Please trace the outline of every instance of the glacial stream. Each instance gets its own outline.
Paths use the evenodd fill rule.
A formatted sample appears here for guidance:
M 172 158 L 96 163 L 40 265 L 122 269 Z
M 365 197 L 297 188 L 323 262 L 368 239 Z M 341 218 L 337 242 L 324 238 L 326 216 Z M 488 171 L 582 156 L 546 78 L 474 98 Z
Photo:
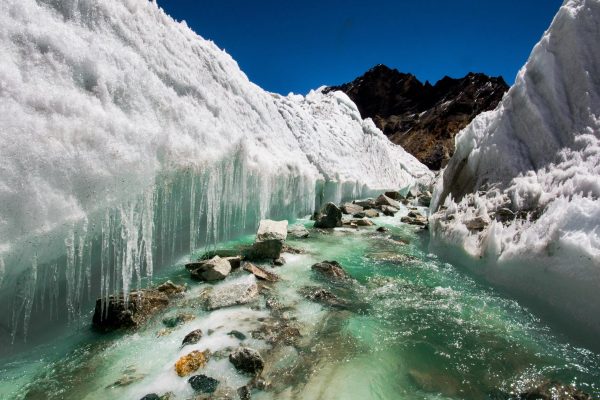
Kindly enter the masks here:
M 258 302 L 209 312 L 199 306 L 198 298 L 208 285 L 192 281 L 182 264 L 199 256 L 207 249 L 202 249 L 168 268 L 163 268 L 152 278 L 155 285 L 168 280 L 189 286 L 185 295 L 135 333 L 98 334 L 85 326 L 72 326 L 68 333 L 47 345 L 30 349 L 27 353 L 0 361 L 0 399 L 140 399 L 151 392 L 161 395 L 171 392 L 171 399 L 191 399 L 196 395 L 189 383 L 175 373 L 174 364 L 181 357 L 194 350 L 210 350 L 212 356 L 207 365 L 197 372 L 220 380 L 214 398 L 237 398 L 236 390 L 251 379 L 237 372 L 227 358 L 228 354 L 242 343 L 259 351 L 265 360 L 264 390 L 253 389 L 252 399 L 505 399 L 548 381 L 572 384 L 595 398 L 600 397 L 600 355 L 574 346 L 517 303 L 469 277 L 459 267 L 442 262 L 427 251 L 428 233 L 399 222 L 402 212 L 395 217 L 374 218 L 377 225 L 387 227 L 389 232 L 376 232 L 377 226 L 328 232 L 312 230 L 309 239 L 288 238 L 287 243 L 294 248 L 304 250 L 303 254 L 284 254 L 287 263 L 281 267 L 262 266 L 282 277 L 280 282 L 265 284 Z M 309 267 L 323 260 L 337 260 L 355 281 L 342 285 L 337 285 L 320 278 Z M 306 299 L 307 288 L 324 288 L 335 294 L 340 302 L 337 306 L 326 305 Z M 195 318 L 171 329 L 165 328 L 163 318 L 184 312 Z M 181 347 L 182 338 L 199 327 L 204 335 L 197 344 Z M 240 268 L 217 286 L 255 278 Z M 217 246 L 221 248 L 232 248 L 253 242 L 254 234 Z M 308 227 L 313 226 L 310 220 L 298 220 Z

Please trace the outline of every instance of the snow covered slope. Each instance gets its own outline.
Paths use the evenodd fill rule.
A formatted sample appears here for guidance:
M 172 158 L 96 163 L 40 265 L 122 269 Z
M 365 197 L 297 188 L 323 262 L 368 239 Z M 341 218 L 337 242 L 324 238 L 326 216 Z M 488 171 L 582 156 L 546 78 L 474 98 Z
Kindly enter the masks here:
M 287 99 L 268 93 L 251 83 L 229 55 L 165 14 L 155 3 L 142 0 L 6 0 L 0 2 L 0 219 L 0 297 L 12 299 L 1 303 L 0 317 L 14 313 L 27 317 L 35 302 L 42 304 L 66 302 L 70 317 L 78 313 L 86 290 L 93 295 L 139 286 L 143 276 L 152 276 L 153 265 L 198 247 L 255 228 L 258 219 L 265 216 L 291 218 L 313 212 L 317 192 L 325 179 L 334 181 L 338 195 L 359 195 L 370 188 L 397 188 L 415 183 L 415 178 L 430 179 L 430 173 L 403 150 L 387 142 L 383 134 L 357 118 L 356 107 L 340 95 L 310 95 L 312 108 L 321 103 L 330 111 L 326 114 L 307 111 L 305 102 L 294 95 Z M 326 127 L 338 124 L 343 127 L 330 132 Z M 58 282 L 53 289 L 46 289 L 47 282 Z M 12 319 L 13 332 L 20 319 Z M 93 282 L 100 275 L 100 285 Z
M 549 309 L 559 311 L 558 315 L 578 322 L 585 332 L 600 333 L 600 185 L 600 26 L 600 0 L 570 0 L 565 2 L 547 31 L 518 75 L 515 83 L 496 110 L 481 115 L 457 137 L 455 154 L 437 185 L 432 206 L 433 211 L 440 210 L 432 217 L 434 245 L 452 244 L 476 258 L 484 258 L 491 267 L 478 269 L 491 279 Z

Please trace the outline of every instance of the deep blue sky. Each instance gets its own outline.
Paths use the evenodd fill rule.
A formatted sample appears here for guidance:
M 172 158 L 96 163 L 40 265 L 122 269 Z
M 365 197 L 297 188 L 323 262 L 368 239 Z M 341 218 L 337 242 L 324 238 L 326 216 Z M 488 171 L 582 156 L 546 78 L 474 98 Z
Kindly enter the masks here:
M 376 64 L 382 63 L 401 71 L 415 74 L 419 79 L 434 82 L 446 75 L 460 78 L 470 71 L 503 76 L 509 84 L 513 82 L 517 72 L 527 59 L 532 48 L 549 25 L 563 0 L 386 0 L 357 1 L 351 0 L 157 0 L 159 5 L 176 20 L 183 20 L 200 35 L 211 40 L 231 54 L 251 80 L 267 90 L 284 94 L 291 92 L 303 94 L 322 85 L 340 84 L 352 80 Z

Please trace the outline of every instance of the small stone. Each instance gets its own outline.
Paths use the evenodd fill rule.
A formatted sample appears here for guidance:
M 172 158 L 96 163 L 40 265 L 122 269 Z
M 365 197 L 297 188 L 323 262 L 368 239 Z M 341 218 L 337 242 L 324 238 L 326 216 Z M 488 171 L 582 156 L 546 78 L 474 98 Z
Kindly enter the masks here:
M 159 292 L 166 294 L 169 298 L 177 294 L 180 294 L 186 291 L 186 287 L 182 285 L 177 285 L 172 282 L 173 281 L 168 280 L 168 281 L 160 285 L 156 288 Z
M 246 335 L 241 332 L 237 330 L 233 330 L 229 332 L 228 331 L 227 335 L 232 336 L 241 341 L 245 340 L 247 337 Z
M 380 213 L 376 210 L 374 209 L 364 210 L 364 216 L 368 218 L 375 218 L 380 216 Z
M 324 262 L 317 263 L 311 266 L 311 269 L 330 279 L 335 280 L 344 280 L 349 278 L 349 277 L 345 270 L 341 266 L 338 262 L 334 261 L 322 261 Z
M 368 218 L 362 218 L 360 219 L 355 219 L 350 222 L 354 224 L 358 227 L 359 226 L 365 227 L 366 226 L 372 226 L 376 224 Z
M 154 393 L 150 393 L 152 394 L 148 394 L 141 398 L 141 400 L 161 400 L 161 397 Z
M 389 231 L 389 229 L 384 227 L 378 227 L 376 230 L 377 232 L 384 233 Z
M 201 393 L 213 393 L 216 391 L 219 384 L 219 381 L 211 377 L 204 375 L 196 375 L 191 377 L 188 381 L 194 390 L 195 391 Z
M 275 282 L 279 280 L 279 276 L 255 265 L 249 262 L 244 262 L 243 269 L 253 274 L 256 278 L 270 282 Z
M 283 257 L 279 257 L 278 259 L 273 260 L 273 262 L 272 262 L 274 266 L 281 266 L 285 265 L 286 262 L 284 258 Z
M 241 400 L 251 400 L 251 388 L 247 385 L 246 385 L 237 389 L 237 393 L 240 399 Z
M 292 236 L 294 238 L 299 239 L 308 238 L 310 235 L 309 231 L 302 225 L 292 225 L 288 230 L 288 235 Z
M 205 366 L 210 358 L 210 353 L 208 349 L 203 352 L 199 351 L 194 351 L 180 358 L 175 364 L 175 371 L 181 378 L 192 373 Z
M 384 215 L 389 216 L 394 216 L 399 210 L 400 209 L 390 206 L 383 205 L 382 204 L 381 209 Z
M 195 316 L 191 314 L 187 313 L 178 313 L 177 315 L 173 316 L 169 316 L 163 319 L 162 322 L 167 328 L 173 328 L 175 327 L 183 324 L 196 318 L 195 317 Z
M 264 366 L 264 362 L 259 352 L 251 348 L 245 347 L 240 347 L 230 354 L 229 359 L 236 369 L 243 372 L 251 374 L 259 374 L 263 370 Z
M 182 342 L 182 346 L 191 345 L 195 344 L 199 342 L 203 335 L 203 333 L 201 329 L 197 329 L 193 331 L 192 331 L 185 336 Z

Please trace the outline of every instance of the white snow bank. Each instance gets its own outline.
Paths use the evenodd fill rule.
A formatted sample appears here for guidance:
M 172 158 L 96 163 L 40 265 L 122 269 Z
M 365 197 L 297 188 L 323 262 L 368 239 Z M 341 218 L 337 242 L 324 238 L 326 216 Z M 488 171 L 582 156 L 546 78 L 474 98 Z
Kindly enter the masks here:
M 44 299 L 34 293 L 45 285 L 43 268 L 50 260 L 59 271 L 53 282 L 67 281 L 66 288 L 41 291 L 49 296 L 64 292 L 70 315 L 75 313 L 92 276 L 102 275 L 102 296 L 113 290 L 128 289 L 132 280 L 139 284 L 142 275 L 151 277 L 153 262 L 166 263 L 174 255 L 246 231 L 264 217 L 291 218 L 312 212 L 321 180 L 336 180 L 337 187 L 348 185 L 358 192 L 371 188 L 399 188 L 431 175 L 414 159 L 387 141 L 370 123 L 361 121 L 353 103 L 337 94 L 309 96 L 310 106 L 293 96 L 287 99 L 266 92 L 250 82 L 229 55 L 165 14 L 155 3 L 144 0 L 5 0 L 0 3 L 0 217 L 0 294 L 5 296 L 9 287 L 14 290 L 16 315 L 31 311 L 34 299 L 43 305 Z M 408 164 L 417 171 L 414 175 L 401 167 Z M 339 123 L 342 127 L 330 131 L 326 126 Z M 7 300 L 0 314 L 9 315 Z M 330 110 L 328 114 L 316 112 L 320 106 Z M 17 280 L 15 272 L 28 271 Z M 90 268 L 101 266 L 100 275 Z
M 455 153 L 437 186 L 432 205 L 432 230 L 433 244 L 442 247 L 445 243 L 464 249 L 472 256 L 485 258 L 489 266 L 484 273 L 510 290 L 520 293 L 577 321 L 589 332 L 600 332 L 600 247 L 600 53 L 597 48 L 600 41 L 600 0 L 570 0 L 565 2 L 547 31 L 518 75 L 515 83 L 496 110 L 481 115 L 457 136 Z M 481 232 L 466 227 L 477 217 L 489 223 Z

